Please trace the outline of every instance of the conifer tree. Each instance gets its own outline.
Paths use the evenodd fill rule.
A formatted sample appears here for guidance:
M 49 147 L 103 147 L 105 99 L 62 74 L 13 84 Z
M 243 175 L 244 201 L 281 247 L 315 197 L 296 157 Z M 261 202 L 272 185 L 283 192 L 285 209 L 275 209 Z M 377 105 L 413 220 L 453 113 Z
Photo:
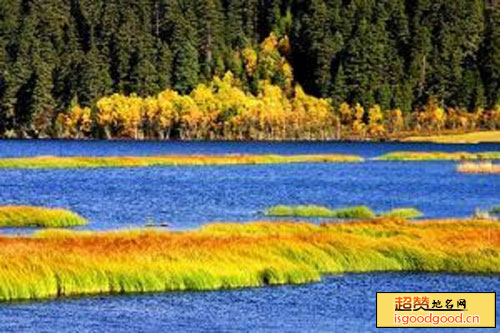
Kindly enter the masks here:
M 199 68 L 196 31 L 190 22 L 194 14 L 189 8 L 186 13 L 182 13 L 179 11 L 173 31 L 172 41 L 173 65 L 172 69 L 173 75 L 173 88 L 182 93 L 186 93 L 193 89 L 198 82 L 198 78 Z

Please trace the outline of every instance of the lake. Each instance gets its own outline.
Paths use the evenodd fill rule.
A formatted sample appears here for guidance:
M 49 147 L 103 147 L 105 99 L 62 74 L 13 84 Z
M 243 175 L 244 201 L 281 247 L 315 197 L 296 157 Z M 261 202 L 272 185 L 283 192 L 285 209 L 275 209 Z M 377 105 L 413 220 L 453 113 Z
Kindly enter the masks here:
M 190 229 L 214 221 L 247 221 L 265 219 L 260 212 L 269 206 L 280 204 L 315 204 L 336 207 L 366 204 L 378 212 L 397 207 L 413 206 L 422 211 L 426 217 L 468 217 L 478 208 L 487 208 L 500 204 L 500 177 L 493 175 L 465 175 L 454 172 L 456 162 L 382 162 L 369 159 L 389 152 L 401 150 L 424 151 L 500 151 L 500 144 L 460 145 L 376 143 L 270 143 L 198 142 L 66 141 L 10 141 L 0 141 L 0 157 L 47 155 L 72 156 L 99 156 L 130 155 L 264 153 L 287 154 L 346 153 L 365 157 L 367 162 L 352 164 L 305 164 L 87 169 L 73 170 L 0 170 L 0 205 L 11 204 L 38 205 L 69 208 L 88 218 L 91 223 L 82 229 L 102 230 L 141 227 L 150 222 L 168 222 L 173 229 Z M 399 274 L 386 273 L 326 277 L 321 283 L 299 286 L 290 286 L 210 292 L 88 297 L 28 303 L 5 304 L 0 306 L 0 331 L 117 331 L 126 328 L 130 331 L 276 331 L 375 331 L 375 291 L 500 291 L 500 278 L 487 276 L 458 276 L 439 274 Z M 2 233 L 25 232 L 5 228 Z

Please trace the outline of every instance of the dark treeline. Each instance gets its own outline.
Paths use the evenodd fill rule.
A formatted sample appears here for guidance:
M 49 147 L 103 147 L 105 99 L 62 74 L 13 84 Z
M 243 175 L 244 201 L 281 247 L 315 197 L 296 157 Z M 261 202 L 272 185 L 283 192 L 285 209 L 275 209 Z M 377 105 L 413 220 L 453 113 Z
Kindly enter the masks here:
M 255 47 L 272 32 L 282 40 L 289 41 L 280 51 L 292 66 L 296 82 L 309 94 L 330 99 L 334 106 L 344 102 L 370 107 L 377 104 L 384 110 L 401 109 L 404 113 L 416 110 L 431 98 L 443 106 L 473 111 L 479 108 L 492 108 L 500 103 L 500 6 L 496 0 L 0 0 L 0 135 L 37 136 L 50 135 L 50 129 L 59 113 L 65 112 L 73 105 L 91 106 L 100 97 L 116 92 L 123 94 L 153 95 L 169 87 L 183 94 L 189 93 L 198 83 L 210 81 L 214 75 L 221 76 L 230 70 L 248 92 L 255 92 L 258 88 L 259 74 L 248 76 L 244 67 L 244 48 Z M 282 85 L 283 78 L 277 72 L 272 78 L 272 84 Z

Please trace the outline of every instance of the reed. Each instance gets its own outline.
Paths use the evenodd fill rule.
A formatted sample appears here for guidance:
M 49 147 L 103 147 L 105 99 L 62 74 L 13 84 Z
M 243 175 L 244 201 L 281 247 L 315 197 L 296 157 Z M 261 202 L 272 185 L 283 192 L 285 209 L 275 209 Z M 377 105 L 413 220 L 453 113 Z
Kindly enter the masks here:
M 418 218 L 423 216 L 423 213 L 416 209 L 411 207 L 406 207 L 402 208 L 398 208 L 382 213 L 380 216 L 384 217 L 393 218 L 411 219 Z
M 68 157 L 46 156 L 27 157 L 17 158 L 0 158 L 0 168 L 89 168 L 112 167 L 140 167 L 163 166 L 187 166 L 220 165 L 255 164 L 274 164 L 297 163 L 326 163 L 349 162 L 360 162 L 364 160 L 361 157 L 353 155 L 331 154 L 325 154 L 323 155 L 177 155 L 155 156 L 122 156 L 100 157 Z
M 457 167 L 456 170 L 461 173 L 480 174 L 500 174 L 500 164 L 494 164 L 490 162 L 482 162 L 478 163 L 466 162 L 462 162 L 464 163 L 460 163 Z
M 171 232 L 152 230 L 138 230 L 107 232 L 44 231 L 33 236 L 0 236 L 0 300 L 4 301 L 88 294 L 173 291 L 178 290 L 207 290 L 285 284 L 295 284 L 319 281 L 323 274 L 340 274 L 350 272 L 406 271 L 415 272 L 441 272 L 499 274 L 500 270 L 500 224 L 486 220 L 464 220 L 409 222 L 398 219 L 376 219 L 370 221 L 319 225 L 295 222 L 258 222 L 246 224 L 224 223 L 209 225 L 193 231 Z
M 85 225 L 88 222 L 84 218 L 75 213 L 65 209 L 40 207 L 34 206 L 0 206 L 0 227 L 46 227 L 55 228 L 77 226 Z
M 462 152 L 418 152 L 403 151 L 399 152 L 392 152 L 376 158 L 376 160 L 387 161 L 421 161 L 444 160 L 493 160 L 500 159 L 500 152 L 480 152 L 476 153 Z

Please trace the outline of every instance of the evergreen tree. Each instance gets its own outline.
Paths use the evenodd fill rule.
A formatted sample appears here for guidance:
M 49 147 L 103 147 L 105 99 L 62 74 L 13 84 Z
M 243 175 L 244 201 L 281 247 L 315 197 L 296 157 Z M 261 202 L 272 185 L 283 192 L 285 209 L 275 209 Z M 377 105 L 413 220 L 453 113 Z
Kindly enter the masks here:
M 493 107 L 496 105 L 500 105 L 500 6 L 494 1 L 487 1 L 486 14 L 486 23 L 487 21 L 486 35 L 482 45 L 482 49 L 480 54 L 481 60 L 481 65 L 486 98 L 488 106 Z
M 359 20 L 356 27 L 353 31 L 353 35 L 349 39 L 346 52 L 345 61 L 345 71 L 347 78 L 347 84 L 349 91 L 349 100 L 360 104 L 366 106 L 374 105 L 375 103 L 372 78 L 374 69 L 371 63 L 371 51 L 374 41 L 369 22 L 369 18 L 366 12 L 358 14 Z
M 161 89 L 167 88 L 171 86 L 171 77 L 172 57 L 172 53 L 167 43 L 157 39 L 156 44 L 157 53 L 156 62 L 156 66 L 155 66 L 157 73 L 157 86 Z
M 330 99 L 334 105 L 360 103 L 367 109 L 378 103 L 383 111 L 399 109 L 408 113 L 425 107 L 431 98 L 440 107 L 452 107 L 472 112 L 477 109 L 494 109 L 500 102 L 500 7 L 495 0 L 384 0 L 63 0 L 0 0 L 0 134 L 37 136 L 50 135 L 52 126 L 59 113 L 66 112 L 75 100 L 83 106 L 92 106 L 99 97 L 116 92 L 125 94 L 152 95 L 168 87 L 188 94 L 199 82 L 208 82 L 216 75 L 221 77 L 229 70 L 244 91 L 258 93 L 263 78 L 290 90 L 290 75 L 294 74 L 294 82 L 303 86 L 305 92 Z M 257 47 L 271 34 L 290 42 L 267 54 Z M 256 70 L 249 74 L 246 67 L 248 50 L 256 50 Z M 416 115 L 406 114 L 405 119 L 417 119 Z M 362 130 L 364 117 L 357 125 Z
M 222 20 L 222 8 L 219 0 L 196 0 L 196 14 L 198 26 L 198 50 L 200 57 L 200 75 L 206 80 L 211 79 L 216 70 L 218 57 L 220 57 L 224 49 L 224 38 L 221 24 Z
M 78 91 L 78 99 L 81 104 L 85 106 L 91 106 L 96 100 L 96 99 L 112 92 L 112 85 L 107 63 L 105 62 L 104 58 L 97 49 L 96 46 L 92 39 L 90 49 L 83 57 L 83 59 L 79 69 L 79 82 L 81 82 Z
M 348 92 L 346 84 L 346 78 L 344 72 L 342 63 L 340 63 L 338 68 L 336 74 L 331 90 L 330 95 L 332 99 L 333 105 L 337 106 L 346 101 L 348 96 Z
M 198 82 L 199 67 L 196 32 L 190 22 L 194 14 L 189 8 L 186 14 L 182 13 L 179 11 L 173 31 L 172 41 L 173 65 L 173 88 L 182 93 L 186 93 L 195 87 Z

